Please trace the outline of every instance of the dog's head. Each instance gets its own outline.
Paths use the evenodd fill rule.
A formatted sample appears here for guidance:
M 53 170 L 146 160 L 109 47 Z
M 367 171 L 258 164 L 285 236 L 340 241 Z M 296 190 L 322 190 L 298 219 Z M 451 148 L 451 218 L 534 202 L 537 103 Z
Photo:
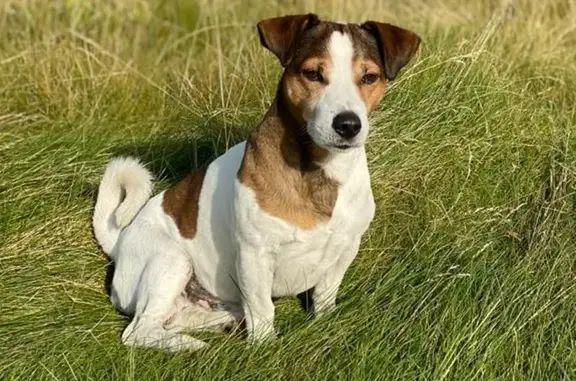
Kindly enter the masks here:
M 418 48 L 421 39 L 413 32 L 388 24 L 370 21 L 360 24 L 345 24 L 322 21 L 314 14 L 281 17 L 263 20 L 257 26 L 262 45 L 275 54 L 285 69 L 280 86 L 280 90 L 293 116 L 301 123 L 306 125 L 307 132 L 315 143 L 330 150 L 342 150 L 363 145 L 368 135 L 368 113 L 376 107 L 383 97 L 387 81 L 394 79 L 402 67 L 408 63 Z

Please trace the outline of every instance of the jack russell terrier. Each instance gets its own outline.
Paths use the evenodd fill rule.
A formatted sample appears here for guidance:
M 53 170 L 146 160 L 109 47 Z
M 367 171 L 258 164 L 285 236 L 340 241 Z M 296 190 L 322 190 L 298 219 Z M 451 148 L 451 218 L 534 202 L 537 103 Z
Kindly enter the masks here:
M 273 297 L 311 293 L 314 315 L 322 314 L 334 308 L 337 291 L 347 269 L 358 253 L 361 238 L 373 218 L 375 209 L 364 146 L 368 133 L 368 113 L 378 105 L 384 94 L 387 81 L 393 80 L 418 49 L 420 38 L 413 32 L 388 24 L 370 21 L 360 25 L 321 21 L 314 13 L 267 19 L 257 24 L 261 44 L 277 56 L 284 69 L 273 103 L 254 133 L 245 141 L 234 146 L 205 168 L 194 171 L 174 186 L 151 198 L 153 176 L 134 158 L 115 158 L 107 166 L 100 185 L 93 220 L 95 236 L 102 249 L 116 263 L 110 299 L 118 309 L 134 318 L 121 335 L 125 345 L 162 348 L 168 350 L 199 349 L 207 344 L 182 332 L 191 330 L 222 328 L 244 321 L 250 343 L 275 337 Z

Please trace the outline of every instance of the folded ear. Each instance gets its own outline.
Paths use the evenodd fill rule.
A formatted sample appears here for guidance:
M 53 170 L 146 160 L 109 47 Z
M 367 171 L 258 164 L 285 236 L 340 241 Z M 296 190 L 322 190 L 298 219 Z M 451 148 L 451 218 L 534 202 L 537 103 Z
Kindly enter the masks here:
M 369 32 L 375 37 L 379 47 L 380 54 L 383 60 L 386 79 L 394 80 L 401 68 L 405 66 L 411 59 L 417 50 L 421 40 L 415 33 L 390 24 L 371 21 L 368 21 L 360 26 Z
M 307 29 L 312 27 L 320 22 L 317 15 L 311 13 L 304 15 L 293 15 L 281 17 L 262 20 L 256 25 L 259 33 L 261 44 L 277 56 L 284 67 L 288 65 L 292 57 L 294 43 L 299 35 Z

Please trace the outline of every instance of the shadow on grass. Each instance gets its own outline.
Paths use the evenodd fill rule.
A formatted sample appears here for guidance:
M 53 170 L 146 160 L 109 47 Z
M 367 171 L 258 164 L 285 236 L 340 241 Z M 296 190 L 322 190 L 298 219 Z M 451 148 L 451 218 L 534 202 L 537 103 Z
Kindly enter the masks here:
M 216 139 L 210 139 L 209 137 L 198 139 L 188 139 L 166 138 L 162 137 L 152 142 L 146 142 L 118 147 L 114 152 L 112 156 L 132 156 L 140 159 L 153 174 L 156 179 L 169 184 L 173 184 L 183 178 L 189 172 L 206 166 L 225 151 L 227 149 L 226 145 L 218 143 Z

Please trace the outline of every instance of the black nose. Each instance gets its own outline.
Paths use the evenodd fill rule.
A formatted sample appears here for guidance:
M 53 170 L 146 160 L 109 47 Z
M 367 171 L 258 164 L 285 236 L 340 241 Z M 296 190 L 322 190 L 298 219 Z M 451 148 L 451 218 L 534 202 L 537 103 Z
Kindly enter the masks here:
M 361 129 L 361 122 L 359 117 L 355 113 L 348 111 L 339 114 L 334 117 L 332 127 L 338 134 L 346 139 L 350 139 L 357 135 Z

